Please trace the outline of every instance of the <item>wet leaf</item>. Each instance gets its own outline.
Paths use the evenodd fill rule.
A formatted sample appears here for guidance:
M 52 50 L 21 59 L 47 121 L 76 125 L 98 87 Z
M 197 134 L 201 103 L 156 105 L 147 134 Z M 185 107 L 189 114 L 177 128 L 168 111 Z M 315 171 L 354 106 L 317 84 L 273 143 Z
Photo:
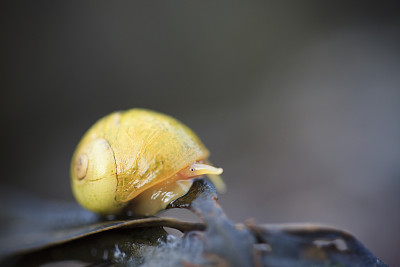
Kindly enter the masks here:
M 217 202 L 217 195 L 213 186 L 204 179 L 196 180 L 188 194 L 171 203 L 167 208 L 186 208 L 198 215 L 204 221 L 200 223 L 182 222 L 172 218 L 155 218 L 133 219 L 128 216 L 106 220 L 85 211 L 74 205 L 66 204 L 42 202 L 32 199 L 26 203 L 27 199 L 17 201 L 1 212 L 7 217 L 1 220 L 0 247 L 0 254 L 3 258 L 2 265 L 42 264 L 48 262 L 63 262 L 72 260 L 96 266 L 186 266 L 277 266 L 386 266 L 352 235 L 339 229 L 315 224 L 268 224 L 258 225 L 250 221 L 243 224 L 235 224 L 225 215 L 223 210 Z M 185 233 L 181 238 L 165 233 L 164 226 L 178 229 Z
M 183 232 L 191 230 L 204 230 L 206 226 L 202 223 L 194 223 L 184 222 L 171 218 L 163 218 L 153 217 L 149 218 L 135 219 L 125 216 L 125 219 L 111 220 L 107 220 L 83 209 L 78 205 L 70 203 L 57 203 L 44 201 L 29 197 L 25 195 L 9 193 L 5 193 L 1 195 L 1 203 L 10 203 L 1 207 L 0 232 L 0 259 L 11 256 L 35 251 L 86 237 L 92 235 L 111 230 L 121 228 L 130 228 L 159 227 L 163 226 L 177 229 Z
M 255 225 L 251 222 L 246 225 L 255 235 L 259 243 L 269 244 L 270 249 L 259 255 L 262 266 L 387 266 L 375 256 L 366 248 L 353 236 L 349 233 L 335 228 L 322 225 L 310 224 L 277 224 Z

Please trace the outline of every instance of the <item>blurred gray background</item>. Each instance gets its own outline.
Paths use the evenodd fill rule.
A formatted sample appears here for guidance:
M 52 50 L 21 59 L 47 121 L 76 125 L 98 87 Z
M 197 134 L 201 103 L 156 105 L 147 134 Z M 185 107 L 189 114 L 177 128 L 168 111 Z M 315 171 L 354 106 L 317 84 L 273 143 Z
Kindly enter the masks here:
M 202 139 L 212 153 L 211 161 L 225 169 L 224 175 L 229 191 L 219 199 L 229 217 L 238 222 L 253 218 L 260 223 L 289 222 L 320 222 L 346 229 L 353 233 L 380 258 L 392 266 L 400 264 L 400 240 L 398 234 L 400 222 L 400 19 L 398 6 L 385 1 L 385 5 L 352 4 L 346 1 L 306 1 L 222 2 L 164 1 L 160 2 L 6 1 L 1 7 L 1 71 L 2 165 L 1 186 L 14 187 L 24 192 L 49 200 L 73 201 L 69 183 L 69 162 L 76 144 L 87 129 L 99 118 L 113 111 L 135 107 L 151 108 L 174 116 L 190 126 Z

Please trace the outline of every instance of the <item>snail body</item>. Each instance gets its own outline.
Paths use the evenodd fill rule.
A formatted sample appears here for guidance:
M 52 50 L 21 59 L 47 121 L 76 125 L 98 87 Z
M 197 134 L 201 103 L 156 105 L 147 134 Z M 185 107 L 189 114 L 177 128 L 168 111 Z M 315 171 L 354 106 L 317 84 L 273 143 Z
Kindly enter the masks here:
M 99 120 L 88 130 L 79 143 L 73 155 L 71 166 L 71 182 L 74 195 L 77 200 L 83 207 L 100 214 L 117 214 L 129 205 L 137 213 L 145 215 L 151 215 L 164 208 L 171 201 L 185 194 L 191 186 L 191 178 L 206 174 L 215 177 L 222 173 L 222 169 L 214 167 L 208 164 L 209 152 L 192 130 L 174 118 L 157 112 L 144 109 L 132 109 L 122 112 L 115 112 Z

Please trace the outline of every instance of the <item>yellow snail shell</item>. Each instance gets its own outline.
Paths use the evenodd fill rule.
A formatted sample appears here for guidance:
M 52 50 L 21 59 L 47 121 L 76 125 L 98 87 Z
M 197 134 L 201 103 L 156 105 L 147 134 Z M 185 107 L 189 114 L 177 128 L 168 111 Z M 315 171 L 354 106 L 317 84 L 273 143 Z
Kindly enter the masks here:
M 78 202 L 88 210 L 104 215 L 120 213 L 127 205 L 135 213 L 141 215 L 151 215 L 163 209 L 172 201 L 187 193 L 192 183 L 192 178 L 205 174 L 209 176 L 218 189 L 224 191 L 224 183 L 218 175 L 222 173 L 222 169 L 211 166 L 208 161 L 209 152 L 192 130 L 174 118 L 157 112 L 144 109 L 132 109 L 122 112 L 114 112 L 97 121 L 85 134 L 78 145 L 73 156 L 71 166 L 71 182 L 74 195 Z

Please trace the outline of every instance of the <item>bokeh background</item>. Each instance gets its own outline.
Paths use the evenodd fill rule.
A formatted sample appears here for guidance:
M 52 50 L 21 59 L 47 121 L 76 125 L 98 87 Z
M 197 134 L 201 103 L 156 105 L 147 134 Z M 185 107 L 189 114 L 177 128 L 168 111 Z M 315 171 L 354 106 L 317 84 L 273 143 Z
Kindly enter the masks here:
M 174 116 L 193 128 L 212 152 L 211 161 L 224 168 L 229 191 L 219 199 L 229 217 L 238 222 L 251 218 L 261 223 L 290 222 L 320 222 L 346 229 L 353 233 L 382 260 L 393 266 L 400 264 L 400 240 L 398 233 L 400 217 L 400 18 L 397 5 L 386 1 L 374 4 L 316 0 L 312 1 L 232 1 L 228 2 L 194 1 L 127 2 L 75 1 L 6 1 L 0 10 L 1 44 L 1 114 L 2 162 L 1 187 L 14 188 L 50 201 L 74 201 L 69 184 L 69 162 L 75 146 L 83 134 L 98 118 L 113 111 L 137 107 L 151 108 Z

